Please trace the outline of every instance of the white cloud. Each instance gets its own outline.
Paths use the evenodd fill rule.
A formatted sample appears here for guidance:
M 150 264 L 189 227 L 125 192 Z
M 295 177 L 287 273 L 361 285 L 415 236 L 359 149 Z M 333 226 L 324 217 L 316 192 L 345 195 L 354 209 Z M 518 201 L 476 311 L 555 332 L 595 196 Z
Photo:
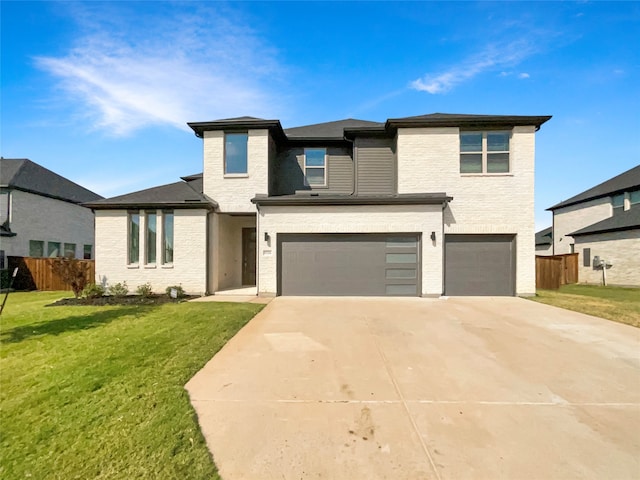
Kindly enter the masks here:
M 178 3 L 175 10 L 168 14 L 152 13 L 155 3 L 142 4 L 143 12 L 132 12 L 115 4 L 102 8 L 96 4 L 75 10 L 74 14 L 81 27 L 81 33 L 75 42 L 75 47 L 61 57 L 36 57 L 36 64 L 59 80 L 58 86 L 76 102 L 77 114 L 88 117 L 93 127 L 117 135 L 126 135 L 140 128 L 153 125 L 169 125 L 187 130 L 186 122 L 245 115 L 272 116 L 283 108 L 267 85 L 281 78 L 283 69 L 278 65 L 273 51 L 240 22 L 234 23 L 233 14 L 227 10 L 223 16 L 213 5 L 203 8 L 187 3 Z
M 525 72 L 521 72 L 523 73 L 518 74 L 518 78 L 523 79 L 525 79 L 530 78 L 530 74 Z
M 495 71 L 502 68 L 516 65 L 535 52 L 535 44 L 523 39 L 507 43 L 490 45 L 478 54 L 446 69 L 438 73 L 430 73 L 410 83 L 411 88 L 420 91 L 425 91 L 432 94 L 446 93 L 458 85 L 488 71 Z M 512 73 L 508 71 L 501 71 L 500 76 L 507 76 Z

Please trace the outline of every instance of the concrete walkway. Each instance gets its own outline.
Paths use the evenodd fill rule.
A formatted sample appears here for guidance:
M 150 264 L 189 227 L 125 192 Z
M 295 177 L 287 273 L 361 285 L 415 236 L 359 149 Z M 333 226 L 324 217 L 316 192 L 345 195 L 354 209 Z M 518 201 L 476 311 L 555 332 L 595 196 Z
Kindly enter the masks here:
M 273 301 L 235 337 L 186 385 L 209 447 L 223 479 L 541 479 L 640 479 L 640 329 L 515 298 L 383 299 L 323 298 L 279 298 Z

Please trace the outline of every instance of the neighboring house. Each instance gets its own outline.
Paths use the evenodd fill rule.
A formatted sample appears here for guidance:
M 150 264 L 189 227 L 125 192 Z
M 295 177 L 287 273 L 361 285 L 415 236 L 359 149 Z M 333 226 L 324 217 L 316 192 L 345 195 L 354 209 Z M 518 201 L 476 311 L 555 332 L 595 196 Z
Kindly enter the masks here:
M 204 174 L 188 176 L 176 183 L 87 204 L 96 211 L 96 276 L 106 284 L 126 280 L 132 287 L 148 281 L 156 291 L 179 283 L 190 293 L 208 293 L 255 284 L 259 295 L 393 295 L 416 296 L 464 295 L 530 295 L 535 293 L 534 194 L 534 134 L 550 116 L 513 116 L 434 114 L 388 120 L 384 123 L 349 119 L 283 130 L 279 121 L 245 117 L 189 124 L 204 144 Z
M 2 262 L 1 268 L 7 268 L 6 256 L 52 257 L 57 256 L 72 255 L 77 258 L 94 258 L 94 216 L 91 210 L 81 205 L 85 202 L 98 200 L 102 197 L 59 175 L 27 159 L 10 159 L 0 158 L 0 255 Z
M 553 233 L 553 229 L 551 226 L 540 231 L 535 234 L 535 254 L 541 256 L 547 256 L 552 255 Z
M 603 279 L 602 267 L 594 261 L 595 257 L 612 265 L 606 270 L 607 283 L 621 285 L 640 285 L 640 164 L 632 169 L 547 209 L 553 212 L 553 254 L 561 254 L 575 252 L 581 255 L 580 260 L 579 281 L 587 283 L 601 283 Z

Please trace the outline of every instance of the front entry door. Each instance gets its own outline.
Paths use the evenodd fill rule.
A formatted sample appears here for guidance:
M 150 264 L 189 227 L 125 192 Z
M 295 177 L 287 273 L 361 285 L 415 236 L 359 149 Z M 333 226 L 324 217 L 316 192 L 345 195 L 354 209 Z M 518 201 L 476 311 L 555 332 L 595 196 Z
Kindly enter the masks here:
M 242 228 L 242 249 L 243 255 L 242 284 L 246 286 L 252 286 L 256 285 L 256 228 Z

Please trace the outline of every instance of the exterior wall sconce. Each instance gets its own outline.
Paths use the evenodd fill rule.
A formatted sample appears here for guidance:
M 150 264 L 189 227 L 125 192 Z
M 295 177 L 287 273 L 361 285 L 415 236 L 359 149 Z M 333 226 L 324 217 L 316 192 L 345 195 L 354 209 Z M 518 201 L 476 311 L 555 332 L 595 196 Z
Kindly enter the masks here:
M 432 241 L 436 241 L 436 232 L 434 231 L 432 231 L 430 237 Z
M 270 240 L 270 236 L 268 232 L 264 232 L 264 240 L 265 242 L 269 242 Z

